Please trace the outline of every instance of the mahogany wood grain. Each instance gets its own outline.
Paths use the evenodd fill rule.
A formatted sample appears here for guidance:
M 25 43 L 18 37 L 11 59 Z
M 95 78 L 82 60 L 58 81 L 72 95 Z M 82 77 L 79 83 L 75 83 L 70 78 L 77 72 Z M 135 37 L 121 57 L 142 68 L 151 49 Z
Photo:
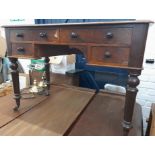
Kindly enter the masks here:
M 93 63 L 96 64 L 101 63 L 99 64 L 106 65 L 113 65 L 124 66 L 128 66 L 128 62 L 130 50 L 129 48 L 122 48 L 118 47 L 120 48 L 112 47 L 105 47 L 101 46 L 103 47 L 92 47 L 91 51 L 91 55 L 89 59 L 89 62 L 93 64 Z
M 46 95 L 48 96 L 50 93 L 50 65 L 49 61 L 50 61 L 49 57 L 45 57 L 45 74 L 46 78 L 47 90 Z
M 38 30 L 34 29 L 33 32 L 33 39 L 34 41 L 49 42 L 58 42 L 59 40 L 59 29 L 36 29 Z
M 148 135 L 152 136 L 155 136 L 155 104 L 152 104 L 151 113 L 151 123 L 150 134 Z
M 16 102 L 16 108 L 15 106 L 14 110 L 17 111 L 20 105 L 20 97 L 21 99 L 20 91 L 19 78 L 18 63 L 17 64 L 18 59 L 16 58 L 9 58 L 9 59 L 11 63 L 10 67 L 11 69 L 11 73 L 13 85 L 14 97 L 14 98 Z
M 19 111 L 17 112 L 15 112 L 12 110 L 14 106 L 14 100 L 12 96 L 14 94 L 9 94 L 11 95 L 8 95 L 4 97 L 0 97 L 0 128 L 12 121 L 16 118 L 28 111 L 38 104 L 43 101 L 47 98 L 46 96 L 42 96 L 38 95 L 34 98 L 28 99 L 21 99 L 21 106 Z
M 146 42 L 148 31 L 149 24 L 137 24 L 139 25 L 134 25 L 132 39 L 132 43 L 131 50 L 129 58 L 129 67 L 135 67 L 140 68 L 142 66 L 143 62 L 145 48 Z
M 21 57 L 28 56 L 32 56 L 33 57 L 34 56 L 34 52 L 32 44 L 26 43 L 27 44 L 23 43 L 25 44 L 21 43 L 12 43 L 12 54 L 16 57 L 20 58 Z
M 109 28 L 110 26 L 109 27 L 101 26 L 103 27 L 99 26 L 101 27 L 86 27 L 82 28 L 80 27 L 74 28 L 70 27 L 66 28 L 61 28 L 60 31 L 60 42 L 63 43 L 97 43 L 99 44 L 104 42 L 106 44 L 116 44 L 129 45 L 131 44 L 132 32 L 132 28 L 126 28 L 119 26 L 121 27 L 112 28 L 114 27 Z M 111 38 L 110 35 L 107 34 L 111 34 Z M 71 35 L 75 34 L 74 35 L 74 36 Z
M 22 55 L 22 58 L 36 58 L 54 56 L 58 55 L 75 54 L 84 54 L 87 63 L 93 65 L 110 67 L 127 69 L 129 72 L 129 80 L 126 97 L 125 104 L 125 109 L 123 125 L 127 136 L 132 125 L 132 117 L 135 100 L 137 92 L 138 81 L 138 77 L 141 73 L 143 61 L 146 42 L 149 24 L 154 22 L 146 20 L 135 21 L 107 22 L 85 23 L 59 24 L 37 25 L 32 25 L 4 26 L 6 33 L 7 46 L 8 56 L 12 58 L 18 58 L 19 56 L 12 52 L 11 44 L 16 42 L 21 43 L 28 43 L 33 45 L 31 51 L 34 51 L 35 55 L 26 56 L 28 55 Z M 25 34 L 30 36 L 25 39 L 26 40 L 14 39 L 15 31 L 24 31 Z M 104 57 L 103 62 L 101 62 L 102 54 L 107 56 L 110 54 L 101 50 L 102 45 L 106 50 L 109 46 L 113 57 L 107 61 Z M 42 32 L 41 36 L 45 36 L 42 39 L 38 38 L 38 32 L 40 35 L 40 29 Z M 46 33 L 50 33 L 50 39 L 45 39 Z M 32 29 L 34 34 L 29 34 Z M 93 49 L 95 46 L 95 50 Z
M 100 92 L 100 93 L 96 95 L 90 104 L 84 112 L 72 126 L 67 132 L 66 135 L 73 136 L 123 136 L 123 131 L 121 126 L 123 118 L 124 108 L 125 103 L 124 105 L 125 96 L 111 93 L 105 93 Z M 136 104 L 135 105 L 133 119 L 133 128 L 132 128 L 130 133 L 128 134 L 131 136 L 140 136 L 143 134 L 142 129 L 142 110 L 140 105 Z
M 21 136 L 30 135 L 34 136 L 36 135 L 41 136 L 41 135 L 45 136 L 49 135 L 53 136 L 62 135 L 67 131 L 70 126 L 76 119 L 84 108 L 89 102 L 95 94 L 95 92 L 91 91 L 86 91 L 78 89 L 77 90 L 72 88 L 59 86 L 53 86 L 51 95 L 45 100 L 24 114 L 0 129 L 0 135 L 23 135 Z
M 33 31 L 32 30 L 18 29 L 19 30 L 15 29 L 13 30 L 11 30 L 10 35 L 10 41 L 33 41 Z
M 126 92 L 125 102 L 124 115 L 124 120 L 122 124 L 123 124 L 124 131 L 124 135 L 128 135 L 130 129 L 133 128 L 132 122 L 132 118 L 134 109 L 134 107 L 136 100 L 136 96 L 138 91 L 137 86 L 139 85 L 140 81 L 138 78 L 139 74 L 138 73 L 136 74 L 135 72 L 131 72 L 130 70 L 127 83 Z

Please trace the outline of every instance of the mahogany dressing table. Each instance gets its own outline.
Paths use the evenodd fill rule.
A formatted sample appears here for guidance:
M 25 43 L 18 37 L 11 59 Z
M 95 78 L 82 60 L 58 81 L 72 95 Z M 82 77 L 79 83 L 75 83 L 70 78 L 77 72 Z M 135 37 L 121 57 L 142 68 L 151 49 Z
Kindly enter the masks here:
M 48 90 L 50 89 L 49 56 L 65 55 L 70 54 L 75 54 L 80 53 L 84 55 L 88 64 L 100 66 L 113 67 L 127 69 L 129 73 L 127 85 L 126 90 L 126 94 L 124 112 L 124 118 L 123 123 L 124 135 L 128 135 L 129 130 L 132 128 L 132 120 L 133 112 L 136 96 L 138 91 L 137 87 L 140 81 L 139 81 L 138 77 L 141 73 L 144 53 L 148 30 L 149 24 L 153 22 L 150 21 L 128 21 L 123 22 L 110 22 L 88 23 L 61 24 L 43 25 L 32 25 L 4 26 L 6 35 L 7 47 L 8 56 L 11 62 L 12 77 L 14 92 L 14 97 L 16 101 L 16 106 L 13 110 L 18 110 L 20 103 L 19 75 L 18 70 L 18 63 L 17 65 L 18 58 L 24 58 L 28 59 L 33 58 L 37 59 L 38 58 L 45 57 L 46 76 L 47 82 L 47 86 Z

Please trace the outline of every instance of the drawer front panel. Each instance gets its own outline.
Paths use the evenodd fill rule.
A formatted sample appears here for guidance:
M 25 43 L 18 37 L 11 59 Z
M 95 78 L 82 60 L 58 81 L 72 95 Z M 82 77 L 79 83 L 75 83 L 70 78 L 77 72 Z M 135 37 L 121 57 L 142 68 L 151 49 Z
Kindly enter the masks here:
M 96 64 L 107 65 L 113 65 L 128 66 L 129 56 L 130 50 L 129 48 L 115 47 L 92 47 L 91 52 L 89 57 L 90 61 L 90 63 Z
M 57 42 L 59 39 L 59 30 L 57 29 L 49 29 L 51 30 L 47 29 L 41 29 L 33 31 L 33 40 L 36 41 L 51 42 Z
M 18 44 L 20 43 L 13 43 L 12 46 L 12 56 L 16 56 L 20 57 L 21 55 L 21 57 L 28 56 L 33 56 L 33 49 L 32 44 L 26 43 L 20 44 L 22 43 Z
M 11 30 L 10 33 L 10 38 L 11 42 L 16 41 L 32 41 L 33 39 L 33 31 L 29 30 L 23 30 L 17 29 L 19 30 Z
M 11 30 L 10 34 L 10 38 L 11 42 L 18 41 L 41 41 L 50 42 L 54 42 L 58 41 L 59 37 L 59 30 L 55 29 L 39 29 L 23 30 L 17 29 L 19 30 Z
M 88 28 L 90 27 L 83 29 L 78 28 L 70 29 L 61 29 L 61 42 L 68 43 L 68 42 L 81 43 L 95 43 L 112 44 L 122 44 L 129 45 L 131 44 L 132 32 L 132 28 Z

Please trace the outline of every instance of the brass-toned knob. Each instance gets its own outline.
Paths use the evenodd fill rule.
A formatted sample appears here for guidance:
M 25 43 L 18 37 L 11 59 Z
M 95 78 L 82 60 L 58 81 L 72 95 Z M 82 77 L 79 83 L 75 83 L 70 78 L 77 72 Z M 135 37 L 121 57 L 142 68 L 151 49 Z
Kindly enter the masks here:
M 78 34 L 74 32 L 71 32 L 71 38 L 75 39 L 78 38 Z
M 111 32 L 107 32 L 106 37 L 108 39 L 112 39 L 113 37 L 113 33 Z
M 41 38 L 46 38 L 47 37 L 47 33 L 45 32 L 40 32 L 39 35 Z
M 111 57 L 111 53 L 108 51 L 107 50 L 104 54 L 104 58 L 110 58 Z
M 20 38 L 24 37 L 24 34 L 22 33 L 16 33 L 16 37 L 20 37 Z

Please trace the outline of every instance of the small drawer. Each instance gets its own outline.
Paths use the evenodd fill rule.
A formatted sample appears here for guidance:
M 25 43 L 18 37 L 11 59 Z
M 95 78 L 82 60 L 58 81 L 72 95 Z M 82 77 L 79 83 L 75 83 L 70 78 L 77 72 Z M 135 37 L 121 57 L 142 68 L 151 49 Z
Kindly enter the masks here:
M 60 34 L 61 36 L 60 41 L 63 43 L 87 43 L 92 42 L 92 31 L 91 31 L 86 28 L 87 29 L 75 28 L 65 28 L 67 29 L 63 28 L 65 29 L 61 29 Z
M 94 33 L 94 36 L 93 37 L 95 42 L 98 43 L 110 44 L 131 45 L 132 35 L 132 28 L 107 28 L 99 29 L 101 28 L 97 29 L 96 29 Z
M 34 30 L 33 33 L 34 37 L 33 35 L 33 40 L 36 41 L 42 41 L 53 42 L 57 42 L 59 39 L 59 30 L 57 29 L 40 29 L 38 30 Z
M 10 38 L 11 42 L 18 41 L 32 41 L 33 39 L 33 31 L 29 30 L 17 29 L 19 30 L 11 30 L 10 33 Z
M 33 48 L 32 44 L 26 43 L 20 44 L 22 43 L 18 44 L 20 43 L 13 43 L 12 46 L 12 56 L 20 56 L 18 57 L 22 56 L 20 57 L 29 56 L 33 56 Z
M 89 54 L 90 63 L 96 64 L 107 65 L 128 66 L 129 56 L 130 50 L 129 48 L 119 47 L 92 47 L 90 55 Z
M 61 42 L 68 43 L 68 42 L 79 43 L 91 43 L 108 44 L 120 44 L 129 45 L 131 44 L 132 32 L 132 28 L 107 28 L 103 27 L 93 28 L 88 27 L 86 28 L 81 29 L 79 28 L 61 29 Z

